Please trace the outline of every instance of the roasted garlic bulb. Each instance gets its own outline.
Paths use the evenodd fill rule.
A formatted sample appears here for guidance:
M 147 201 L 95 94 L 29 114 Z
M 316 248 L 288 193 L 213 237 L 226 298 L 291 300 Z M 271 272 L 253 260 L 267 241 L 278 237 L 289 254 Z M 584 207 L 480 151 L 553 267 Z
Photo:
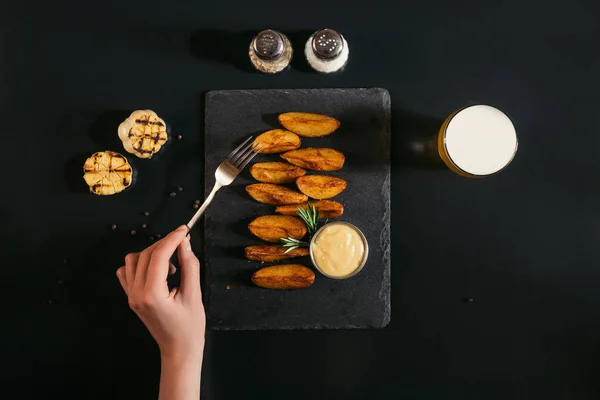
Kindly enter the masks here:
M 95 153 L 87 159 L 84 165 L 84 181 L 88 184 L 91 193 L 99 195 L 112 195 L 123 191 L 131 184 L 133 173 L 132 168 L 124 156 L 116 152 L 108 151 Z
M 136 110 L 124 122 L 119 125 L 118 131 L 118 135 L 121 140 L 126 151 L 135 155 L 140 158 L 150 158 L 159 151 L 168 139 L 165 122 L 152 110 Z

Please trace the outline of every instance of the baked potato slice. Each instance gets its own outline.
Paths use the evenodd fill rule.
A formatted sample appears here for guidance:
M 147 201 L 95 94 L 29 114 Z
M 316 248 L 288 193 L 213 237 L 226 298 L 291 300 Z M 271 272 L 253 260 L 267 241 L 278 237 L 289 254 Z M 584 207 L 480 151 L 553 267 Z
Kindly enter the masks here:
M 303 137 L 319 137 L 329 135 L 339 128 L 340 122 L 335 118 L 320 114 L 296 112 L 289 112 L 278 115 L 279 121 L 286 129 Z
M 278 215 L 268 215 L 259 217 L 252 221 L 248 226 L 251 233 L 261 239 L 268 242 L 276 243 L 282 238 L 302 239 L 307 234 L 307 229 L 304 223 L 298 218 L 290 216 Z
M 289 131 L 282 129 L 273 129 L 263 133 L 256 138 L 254 144 L 263 146 L 260 153 L 267 154 L 280 153 L 300 148 L 301 141 L 298 135 Z
M 308 248 L 299 247 L 288 252 L 289 248 L 276 245 L 258 245 L 256 246 L 249 246 L 245 248 L 245 257 L 249 260 L 265 262 L 275 262 L 286 259 L 308 256 L 309 252 Z
M 323 175 L 311 175 L 300 177 L 295 181 L 300 191 L 311 198 L 320 200 L 324 199 L 328 199 L 336 196 L 345 190 L 347 186 L 347 182 L 341 178 Z
M 338 218 L 343 215 L 344 209 L 342 204 L 338 202 L 326 200 L 320 200 L 318 201 L 310 202 L 310 207 L 314 206 L 319 212 L 320 219 Z M 306 210 L 308 206 L 308 203 L 302 203 L 304 204 L 299 204 L 278 206 L 274 211 L 280 214 L 293 216 L 297 215 L 298 208 L 302 208 Z
M 259 287 L 270 289 L 297 289 L 310 287 L 313 283 L 315 278 L 315 274 L 312 270 L 301 264 L 285 264 L 266 267 L 258 270 L 252 275 L 252 282 Z
M 344 154 L 334 149 L 328 148 L 305 148 L 307 149 L 292 150 L 281 155 L 281 157 L 289 163 L 305 169 L 320 171 L 332 171 L 339 170 L 343 167 L 345 160 Z
M 308 197 L 291 189 L 281 186 L 273 184 L 262 183 L 260 184 L 256 184 L 248 185 L 246 188 L 247 193 L 253 198 L 258 201 L 265 204 L 278 205 L 293 204 L 307 201 Z
M 294 182 L 296 178 L 306 175 L 306 170 L 290 164 L 286 162 L 261 162 L 253 165 L 250 169 L 251 175 L 258 181 L 266 183 L 278 184 Z

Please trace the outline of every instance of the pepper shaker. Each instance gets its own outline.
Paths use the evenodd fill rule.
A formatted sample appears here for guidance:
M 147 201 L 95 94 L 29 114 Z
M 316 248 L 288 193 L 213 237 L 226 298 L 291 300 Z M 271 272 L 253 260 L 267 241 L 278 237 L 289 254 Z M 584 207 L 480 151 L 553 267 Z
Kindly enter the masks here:
M 288 38 L 283 34 L 274 30 L 268 29 L 260 32 L 255 36 L 250 45 L 249 52 L 250 59 L 257 70 L 265 73 L 272 74 L 280 72 L 288 66 L 291 60 L 293 52 L 291 44 Z
M 334 30 L 330 29 L 322 29 L 310 36 L 305 46 L 305 55 L 312 68 L 321 73 L 332 73 L 341 70 L 347 63 L 349 56 L 349 47 L 347 42 L 341 34 Z

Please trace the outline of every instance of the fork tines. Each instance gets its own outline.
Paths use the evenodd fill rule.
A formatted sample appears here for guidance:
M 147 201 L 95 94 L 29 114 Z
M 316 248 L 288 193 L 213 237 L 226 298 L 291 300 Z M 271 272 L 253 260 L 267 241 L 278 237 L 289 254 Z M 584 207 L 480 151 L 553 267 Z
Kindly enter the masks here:
M 227 159 L 235 168 L 241 170 L 264 148 L 264 144 L 258 144 L 255 142 L 251 142 L 252 136 L 251 136 L 243 142 L 243 143 L 230 153 Z

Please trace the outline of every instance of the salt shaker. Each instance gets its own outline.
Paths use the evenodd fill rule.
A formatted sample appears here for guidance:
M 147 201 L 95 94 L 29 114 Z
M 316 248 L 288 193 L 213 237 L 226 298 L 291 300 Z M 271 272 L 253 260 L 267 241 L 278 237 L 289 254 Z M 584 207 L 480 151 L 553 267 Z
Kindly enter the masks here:
M 262 72 L 272 74 L 280 72 L 288 66 L 291 60 L 293 52 L 291 44 L 288 38 L 283 34 L 274 30 L 268 29 L 260 32 L 255 36 L 250 45 L 249 50 L 250 59 L 256 69 Z
M 305 55 L 312 68 L 321 73 L 331 73 L 341 70 L 347 63 L 349 55 L 349 47 L 347 42 L 341 34 L 334 30 L 330 29 L 322 29 L 310 36 L 305 46 Z

